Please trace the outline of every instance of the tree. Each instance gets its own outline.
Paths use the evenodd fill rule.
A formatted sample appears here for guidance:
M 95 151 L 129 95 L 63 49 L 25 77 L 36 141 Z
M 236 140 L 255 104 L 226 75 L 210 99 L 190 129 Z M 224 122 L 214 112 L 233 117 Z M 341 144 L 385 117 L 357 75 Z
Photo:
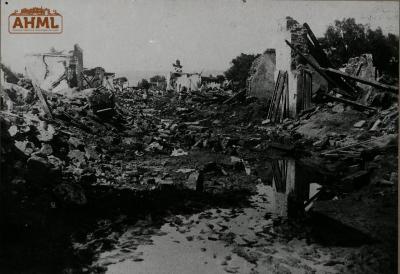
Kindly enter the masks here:
M 369 28 L 366 33 L 366 37 L 367 41 L 368 51 L 373 54 L 374 64 L 380 71 L 384 71 L 390 74 L 394 75 L 398 75 L 398 50 L 399 40 L 397 36 L 392 34 L 388 34 L 388 36 L 385 36 L 380 28 L 378 28 L 374 31 Z
M 224 73 L 226 77 L 228 80 L 232 80 L 232 82 L 238 82 L 238 83 L 237 87 L 240 88 L 238 89 L 245 88 L 246 84 L 246 81 L 249 76 L 249 71 L 253 62 L 256 58 L 260 56 L 260 54 L 255 55 L 253 54 L 247 54 L 241 53 L 241 54 L 231 61 L 231 67 Z
M 167 85 L 167 82 L 165 76 L 157 75 L 154 76 L 150 78 L 150 83 L 155 83 L 157 88 L 162 89 L 166 89 Z
M 327 51 L 327 54 L 333 65 L 337 68 L 341 66 L 347 62 L 349 58 L 355 57 L 367 53 L 371 53 L 373 56 L 374 65 L 381 71 L 397 75 L 398 73 L 398 53 L 399 49 L 398 42 L 398 36 L 391 34 L 385 36 L 380 28 L 373 30 L 367 25 L 357 24 L 354 18 L 346 18 L 341 21 L 335 20 L 334 24 L 329 26 L 320 42 Z
M 157 75 L 154 76 L 150 78 L 150 82 L 155 83 L 159 83 L 166 82 L 166 80 L 165 76 Z
M 145 79 L 141 79 L 143 80 L 139 81 L 138 86 L 138 88 L 145 89 L 146 89 L 146 90 L 150 88 L 150 83 Z
M 218 82 L 222 83 L 223 82 L 225 81 L 225 76 L 223 75 L 217 75 L 216 77 Z

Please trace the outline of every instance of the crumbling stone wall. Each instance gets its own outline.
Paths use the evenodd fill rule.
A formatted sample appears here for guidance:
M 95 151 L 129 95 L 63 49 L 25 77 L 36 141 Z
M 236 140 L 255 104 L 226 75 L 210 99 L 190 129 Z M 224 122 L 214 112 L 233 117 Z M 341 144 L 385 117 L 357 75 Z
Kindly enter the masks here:
M 248 94 L 251 96 L 254 96 L 258 98 L 271 98 L 273 93 L 275 84 L 274 75 L 276 68 L 276 54 L 275 49 L 267 49 L 264 53 L 255 60 L 252 65 L 249 73 L 250 75 L 247 81 Z
M 379 76 L 378 71 L 375 66 L 374 68 L 373 62 L 373 58 L 372 54 L 362 54 L 361 56 L 350 58 L 345 66 L 342 70 L 349 74 L 368 80 L 372 81 L 376 81 Z M 361 104 L 369 104 L 376 97 L 381 95 L 381 93 L 376 91 L 373 87 L 360 83 L 356 83 L 362 90 L 362 94 L 360 100 Z
M 373 62 L 373 58 L 372 54 L 363 54 L 363 55 L 349 59 L 344 69 L 346 73 L 363 78 L 364 79 L 370 80 L 374 80 L 378 77 L 376 68 L 374 67 Z
M 57 92 L 67 88 L 77 87 L 78 89 L 82 89 L 83 83 L 83 53 L 78 44 L 74 44 L 74 49 L 67 54 L 60 52 L 53 52 L 36 54 L 32 54 L 25 57 L 25 71 L 28 77 L 34 81 L 39 87 L 47 91 Z
M 68 65 L 69 58 L 63 55 L 43 54 L 33 54 L 25 57 L 25 71 L 28 78 L 32 79 L 32 81 L 42 89 L 49 91 L 53 90 L 53 84 L 59 81 L 64 74 L 66 73 L 66 69 Z M 67 79 L 65 79 L 58 84 L 64 88 L 68 87 Z
M 309 53 L 310 51 L 307 40 L 307 30 L 303 25 L 299 23 L 291 17 L 287 17 L 278 24 L 278 33 L 279 37 L 276 49 L 277 57 L 277 69 L 275 75 L 276 80 L 279 69 L 288 72 L 289 107 L 289 117 L 295 118 L 298 113 L 297 101 L 298 99 L 299 87 L 298 68 L 301 67 L 306 68 L 311 71 L 312 79 L 312 92 L 314 93 L 319 89 L 325 89 L 329 86 L 324 78 L 309 65 L 288 46 L 285 42 L 286 39 L 312 61 L 316 62 L 313 57 Z
M 276 48 L 276 54 L 277 58 L 276 63 L 277 68 L 275 74 L 275 79 L 277 79 L 279 69 L 280 70 L 288 72 L 289 110 L 289 117 L 295 117 L 297 114 L 296 108 L 297 102 L 298 74 L 296 70 L 299 65 L 304 65 L 304 62 L 297 55 L 285 42 L 286 40 L 293 44 L 297 48 L 306 55 L 310 52 L 307 43 L 307 29 L 304 27 L 295 20 L 289 16 L 278 22 L 278 38 Z
M 309 51 L 308 45 L 307 42 L 307 31 L 305 27 L 297 22 L 297 21 L 290 17 L 286 17 L 286 29 L 290 34 L 290 41 L 296 48 L 300 50 L 303 54 L 308 55 Z M 302 61 L 296 53 L 292 50 L 291 51 L 291 70 L 296 70 L 297 66 L 301 64 L 305 65 L 306 63 Z

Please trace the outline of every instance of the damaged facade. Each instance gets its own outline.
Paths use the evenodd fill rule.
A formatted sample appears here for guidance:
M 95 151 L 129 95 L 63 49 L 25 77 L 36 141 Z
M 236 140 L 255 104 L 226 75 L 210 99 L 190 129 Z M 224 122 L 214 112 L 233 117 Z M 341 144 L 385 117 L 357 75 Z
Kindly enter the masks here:
M 53 51 L 48 53 L 33 54 L 26 56 L 25 60 L 26 60 L 25 72 L 27 76 L 37 83 L 39 87 L 45 90 L 52 90 L 56 91 L 65 88 L 75 88 L 82 89 L 83 85 L 83 79 L 82 75 L 83 71 L 83 53 L 81 48 L 76 43 L 73 50 L 66 54 L 62 52 Z
M 175 72 L 171 72 L 166 76 L 167 81 L 167 85 L 166 90 L 173 90 L 177 92 L 188 91 L 197 91 L 201 89 L 217 89 L 222 88 L 226 86 L 225 79 L 221 77 L 221 78 L 211 76 L 202 76 L 201 73 L 191 73 Z
M 52 52 L 26 55 L 25 61 L 26 59 L 25 71 L 26 75 L 41 89 L 54 92 L 62 92 L 71 88 L 75 88 L 77 90 L 81 90 L 89 88 L 93 88 L 104 87 L 108 89 L 114 89 L 113 85 L 115 73 L 111 72 L 106 72 L 104 68 L 98 67 L 88 69 L 83 67 L 83 52 L 79 45 L 75 44 L 73 49 L 66 54 L 61 51 L 59 52 L 53 49 Z
M 167 82 L 167 90 L 175 90 L 176 92 L 189 91 L 195 91 L 199 90 L 201 83 L 201 75 L 198 73 L 191 73 L 175 72 L 171 72 L 166 76 Z
M 280 113 L 284 113 L 285 116 L 280 118 L 294 118 L 302 111 L 311 107 L 311 98 L 312 94 L 321 88 L 327 88 L 327 82 L 311 67 L 301 60 L 293 50 L 285 44 L 285 40 L 289 41 L 296 47 L 309 57 L 309 52 L 307 40 L 307 29 L 291 17 L 287 17 L 278 24 L 278 32 L 277 47 L 274 49 L 268 49 L 259 57 L 255 60 L 249 73 L 250 75 L 247 82 L 248 94 L 260 98 L 275 99 L 274 105 L 281 101 Z M 274 89 L 280 85 L 277 83 L 279 74 L 283 75 L 285 71 L 287 79 L 281 95 L 279 90 L 277 95 L 279 98 L 274 97 Z
M 264 53 L 255 60 L 252 65 L 249 72 L 250 76 L 247 80 L 247 84 L 248 94 L 255 97 L 260 98 L 266 98 L 270 99 L 275 86 L 276 57 L 276 53 L 275 49 L 267 49 Z

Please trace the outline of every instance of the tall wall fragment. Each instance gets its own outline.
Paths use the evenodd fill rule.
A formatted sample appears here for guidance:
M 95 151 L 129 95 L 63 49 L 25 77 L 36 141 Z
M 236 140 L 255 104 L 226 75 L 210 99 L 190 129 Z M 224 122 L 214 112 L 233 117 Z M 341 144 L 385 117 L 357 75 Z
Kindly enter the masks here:
M 56 92 L 65 88 L 75 88 L 82 89 L 83 83 L 82 72 L 83 74 L 83 51 L 76 43 L 73 50 L 66 54 L 64 53 L 55 51 L 47 53 L 32 54 L 25 56 L 25 71 L 28 77 L 32 79 L 39 87 L 45 90 Z
M 289 110 L 288 113 L 291 118 L 295 117 L 297 114 L 297 102 L 298 88 L 299 86 L 298 81 L 300 81 L 299 74 L 297 67 L 304 64 L 297 54 L 292 49 L 286 45 L 285 40 L 287 40 L 302 52 L 307 55 L 309 51 L 307 40 L 307 30 L 295 20 L 290 17 L 286 17 L 285 19 L 278 23 L 278 32 L 279 40 L 276 51 L 277 57 L 276 65 L 277 71 L 282 70 L 288 72 Z M 275 73 L 275 77 L 277 77 L 277 73 Z
M 274 89 L 275 83 L 274 75 L 276 68 L 276 53 L 275 49 L 267 49 L 263 54 L 256 59 L 253 63 L 249 73 L 250 75 L 247 81 L 248 94 L 255 97 L 260 98 L 271 98 Z

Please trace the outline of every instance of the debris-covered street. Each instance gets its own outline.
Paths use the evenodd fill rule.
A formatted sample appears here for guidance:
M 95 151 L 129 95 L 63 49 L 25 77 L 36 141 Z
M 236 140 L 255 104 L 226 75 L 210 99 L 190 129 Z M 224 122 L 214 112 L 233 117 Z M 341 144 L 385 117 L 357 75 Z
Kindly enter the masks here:
M 84 50 L 77 43 L 68 54 L 53 50 L 28 56 L 25 74 L 13 72 L 6 64 L 1 64 L 1 208 L 1 228 L 0 273 L 396 273 L 397 268 L 398 120 L 398 78 L 377 77 L 371 54 L 350 58 L 341 70 L 336 69 L 308 24 L 286 16 L 279 25 L 282 36 L 280 48 L 267 50 L 252 62 L 245 88 L 239 88 L 227 80 L 184 73 L 179 59 L 174 63 L 163 87 L 154 82 L 137 86 L 127 85 L 125 77 L 117 78 L 102 67 L 86 68 L 83 62 Z

